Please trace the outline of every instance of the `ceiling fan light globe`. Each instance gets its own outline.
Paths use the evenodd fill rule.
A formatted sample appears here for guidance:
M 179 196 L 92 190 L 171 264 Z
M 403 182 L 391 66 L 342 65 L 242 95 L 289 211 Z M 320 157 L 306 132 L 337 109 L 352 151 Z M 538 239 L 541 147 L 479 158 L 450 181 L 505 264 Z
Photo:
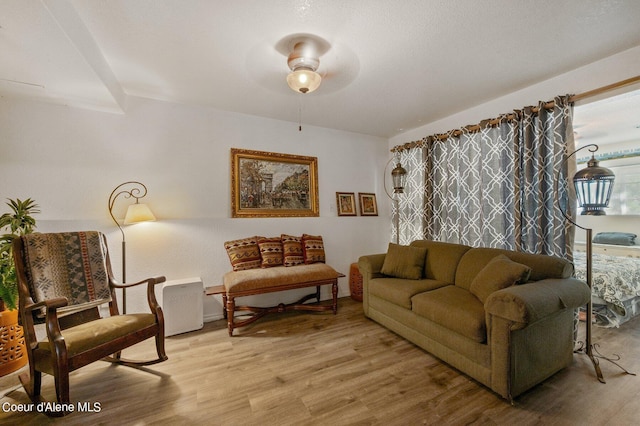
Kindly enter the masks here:
M 318 73 L 308 69 L 297 69 L 288 74 L 287 79 L 287 83 L 292 90 L 302 93 L 310 93 L 316 90 L 320 86 L 322 78 Z

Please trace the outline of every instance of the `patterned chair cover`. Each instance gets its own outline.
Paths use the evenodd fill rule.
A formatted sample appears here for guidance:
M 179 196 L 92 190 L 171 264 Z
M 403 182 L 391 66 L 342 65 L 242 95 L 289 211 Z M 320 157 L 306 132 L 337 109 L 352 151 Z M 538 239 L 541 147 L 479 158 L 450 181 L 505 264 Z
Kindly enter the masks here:
M 80 232 L 50 233 L 45 234 L 35 233 L 23 236 L 26 267 L 25 271 L 33 300 L 37 302 L 58 297 L 67 297 L 69 305 L 59 310 L 60 314 L 82 310 L 109 302 L 111 298 L 106 263 L 106 249 L 102 233 L 95 231 Z

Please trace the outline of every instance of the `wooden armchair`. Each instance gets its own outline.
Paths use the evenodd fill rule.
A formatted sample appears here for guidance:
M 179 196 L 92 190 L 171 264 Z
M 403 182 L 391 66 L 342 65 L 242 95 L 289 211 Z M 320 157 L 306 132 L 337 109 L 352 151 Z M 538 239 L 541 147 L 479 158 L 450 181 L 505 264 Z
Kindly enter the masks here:
M 167 359 L 164 348 L 164 326 L 163 313 L 155 298 L 154 286 L 165 281 L 164 277 L 152 278 L 132 284 L 117 284 L 113 278 L 105 235 L 95 231 L 55 233 L 42 234 L 34 233 L 14 239 L 13 248 L 19 291 L 19 303 L 20 319 L 23 326 L 29 362 L 29 375 L 21 374 L 20 380 L 27 393 L 34 403 L 43 402 L 41 395 L 41 378 L 43 372 L 54 376 L 57 403 L 69 404 L 69 372 L 101 359 L 127 365 L 148 365 L 158 363 Z M 147 297 L 151 313 L 140 313 L 119 315 L 115 294 L 115 289 L 135 286 L 147 283 Z M 121 358 L 121 350 L 152 337 L 155 339 L 158 358 L 150 361 L 132 361 Z M 34 325 L 38 320 L 44 320 L 46 327 L 46 338 L 38 341 Z M 99 306 L 108 302 L 110 316 L 100 317 Z M 66 411 L 46 413 L 53 416 L 63 416 Z

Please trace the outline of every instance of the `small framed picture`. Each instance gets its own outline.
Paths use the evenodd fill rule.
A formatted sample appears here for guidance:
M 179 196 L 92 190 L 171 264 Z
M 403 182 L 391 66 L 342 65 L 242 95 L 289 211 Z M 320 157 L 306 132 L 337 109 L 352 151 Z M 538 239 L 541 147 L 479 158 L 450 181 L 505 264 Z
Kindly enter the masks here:
M 376 195 L 373 193 L 358 193 L 359 198 L 360 212 L 361 216 L 378 216 L 378 212 L 376 199 Z
M 355 194 L 352 192 L 336 192 L 337 206 L 338 216 L 357 216 L 356 209 Z

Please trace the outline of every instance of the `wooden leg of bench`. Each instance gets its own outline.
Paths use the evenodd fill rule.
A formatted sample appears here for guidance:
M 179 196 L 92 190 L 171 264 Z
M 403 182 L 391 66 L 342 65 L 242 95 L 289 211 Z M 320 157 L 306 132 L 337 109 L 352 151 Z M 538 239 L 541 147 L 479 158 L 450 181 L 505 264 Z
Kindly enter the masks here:
M 337 278 L 332 284 L 332 300 L 333 314 L 336 315 L 337 313 L 337 309 L 338 283 Z
M 233 335 L 234 325 L 235 299 L 233 296 L 227 296 L 226 307 L 226 312 L 228 329 L 228 333 L 230 337 Z
M 226 293 L 224 293 L 222 294 L 223 308 L 223 315 L 224 319 L 226 319 L 228 318 L 227 307 L 227 297 Z

